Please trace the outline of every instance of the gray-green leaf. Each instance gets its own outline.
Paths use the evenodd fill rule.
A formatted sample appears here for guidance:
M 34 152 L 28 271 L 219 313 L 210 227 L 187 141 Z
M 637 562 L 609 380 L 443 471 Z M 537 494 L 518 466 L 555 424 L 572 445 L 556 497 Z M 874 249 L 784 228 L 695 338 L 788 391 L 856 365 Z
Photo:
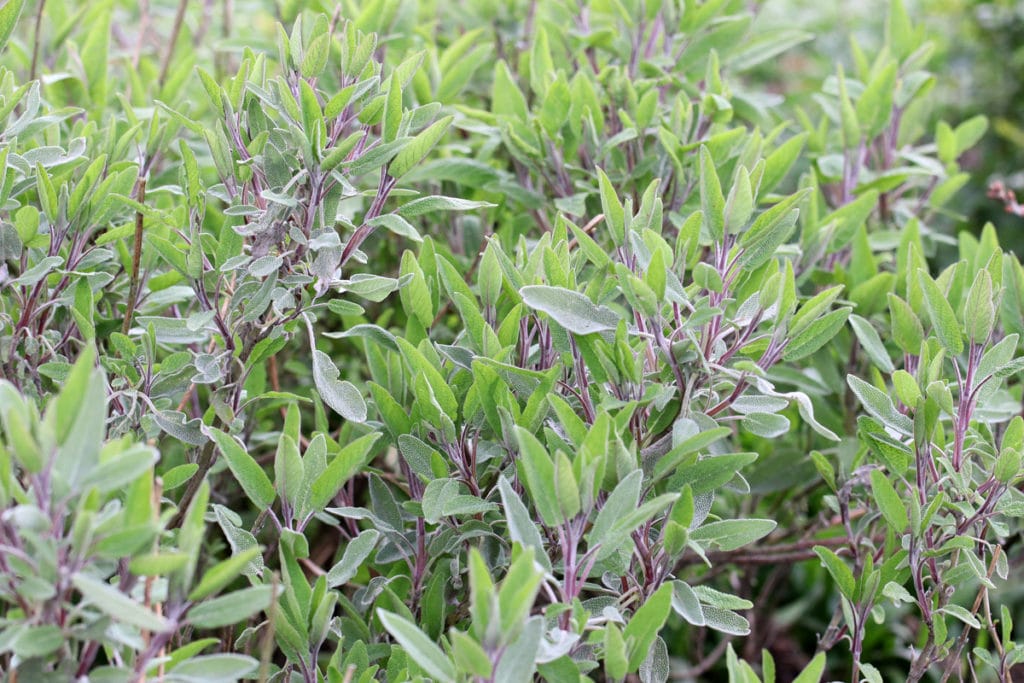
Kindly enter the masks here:
M 527 305 L 548 315 L 568 331 L 582 335 L 615 329 L 620 319 L 616 313 L 607 307 L 595 305 L 585 294 L 558 287 L 535 285 L 523 287 L 520 293 Z
M 373 529 L 369 529 L 364 531 L 349 542 L 339 562 L 330 569 L 327 575 L 328 586 L 334 588 L 344 585 L 354 577 L 359 568 L 375 547 L 381 533 Z
M 338 380 L 339 372 L 337 368 L 328 356 L 320 350 L 314 350 L 313 355 L 313 366 L 314 382 L 319 393 L 324 402 L 345 419 L 361 423 L 367 420 L 367 408 L 364 400 L 355 386 L 351 382 Z
M 155 633 L 163 632 L 172 628 L 173 624 L 167 619 L 155 613 L 109 584 L 86 574 L 79 572 L 72 576 L 72 583 L 81 593 L 86 601 L 118 621 Z
M 422 631 L 413 623 L 399 615 L 379 608 L 377 613 L 383 625 L 402 647 L 410 658 L 430 676 L 438 681 L 454 681 L 456 674 L 454 666 L 441 649 Z

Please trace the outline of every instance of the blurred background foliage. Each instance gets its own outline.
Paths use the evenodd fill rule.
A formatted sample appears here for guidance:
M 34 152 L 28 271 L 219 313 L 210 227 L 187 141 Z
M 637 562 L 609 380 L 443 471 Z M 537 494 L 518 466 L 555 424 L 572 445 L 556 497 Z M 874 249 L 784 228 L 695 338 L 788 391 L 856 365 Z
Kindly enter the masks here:
M 927 103 L 932 106 L 931 119 L 965 120 L 980 113 L 988 117 L 991 124 L 988 134 L 961 160 L 964 170 L 972 174 L 971 180 L 956 198 L 960 220 L 950 228 L 967 229 L 977 235 L 989 220 L 996 225 L 1002 246 L 1017 253 L 1024 253 L 1024 237 L 1021 219 L 1006 216 L 1001 202 L 986 196 L 991 182 L 1000 181 L 1019 192 L 1024 186 L 1024 88 L 1020 77 L 1024 70 L 1024 3 L 1017 0 L 908 0 L 906 9 L 934 44 L 934 56 L 929 66 L 938 78 Z M 834 68 L 837 61 L 849 67 L 851 35 L 869 55 L 883 43 L 886 0 L 819 2 L 812 0 L 767 0 L 760 3 L 760 20 L 771 27 L 796 26 L 815 35 L 814 40 L 792 49 L 759 73 L 757 77 L 776 78 L 789 99 L 810 99 L 818 82 Z
M 1024 72 L 1024 3 L 1017 0 L 907 0 L 907 10 L 933 43 L 934 55 L 929 67 L 938 77 L 927 103 L 932 124 L 938 120 L 962 121 L 984 113 L 992 123 L 986 136 L 962 160 L 964 170 L 972 174 L 970 183 L 958 194 L 957 218 L 945 227 L 949 230 L 968 229 L 977 235 L 988 221 L 996 224 L 1002 245 L 1018 253 L 1024 252 L 1023 219 L 1006 217 L 1002 203 L 986 196 L 990 184 L 997 180 L 1018 191 L 1024 188 L 1024 88 L 1019 75 Z M 746 78 L 762 87 L 773 82 L 789 102 L 813 109 L 813 96 L 838 63 L 851 68 L 850 40 L 854 37 L 868 55 L 883 44 L 887 0 L 749 0 L 761 27 L 798 29 L 814 36 L 746 74 Z M 211 55 L 221 65 L 246 47 L 274 50 L 276 22 L 290 23 L 304 9 L 332 14 L 340 7 L 330 0 L 236 0 L 226 3 L 206 1 L 192 3 L 184 18 L 182 39 L 193 43 L 192 61 L 199 63 Z M 348 0 L 341 11 L 344 16 L 381 13 L 381 7 L 398 5 L 393 14 L 406 24 L 391 25 L 391 36 L 458 36 L 461 28 L 491 23 L 498 33 L 514 30 L 528 0 L 497 0 L 487 3 L 399 0 L 384 3 Z M 178 3 L 173 0 L 144 0 L 140 2 L 122 2 L 113 22 L 113 34 L 124 59 L 135 59 L 140 50 L 154 50 L 175 20 Z M 60 3 L 50 3 L 43 28 L 55 43 L 70 37 L 72 50 L 87 41 L 89 14 L 61 16 Z M 148 33 L 133 36 L 118 27 L 138 26 L 141 18 Z M 192 71 L 177 63 L 174 69 L 184 77 Z M 246 23 L 244 33 L 232 30 L 239 21 Z M 418 12 L 400 5 L 417 5 Z M 515 42 L 522 36 L 508 36 Z

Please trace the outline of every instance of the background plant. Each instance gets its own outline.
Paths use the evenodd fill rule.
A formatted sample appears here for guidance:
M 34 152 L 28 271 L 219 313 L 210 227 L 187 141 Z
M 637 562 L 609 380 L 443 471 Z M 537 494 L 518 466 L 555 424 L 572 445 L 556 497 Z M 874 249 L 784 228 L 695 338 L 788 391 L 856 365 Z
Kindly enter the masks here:
M 1018 572 L 1022 427 L 1018 379 L 1023 272 L 991 228 L 950 237 L 965 156 L 988 128 L 983 115 L 950 125 L 933 117 L 929 42 L 899 1 L 889 5 L 883 44 L 875 50 L 852 43 L 847 66 L 798 78 L 780 73 L 776 60 L 814 37 L 794 28 L 772 30 L 746 3 L 467 3 L 284 4 L 270 17 L 261 6 L 49 2 L 0 7 L 3 184 L 0 188 L 0 383 L 4 672 L 63 680 L 71 673 L 109 680 L 588 680 L 729 677 L 740 681 L 969 677 L 1007 680 L 1024 652 L 1013 640 L 1013 596 L 1003 588 Z

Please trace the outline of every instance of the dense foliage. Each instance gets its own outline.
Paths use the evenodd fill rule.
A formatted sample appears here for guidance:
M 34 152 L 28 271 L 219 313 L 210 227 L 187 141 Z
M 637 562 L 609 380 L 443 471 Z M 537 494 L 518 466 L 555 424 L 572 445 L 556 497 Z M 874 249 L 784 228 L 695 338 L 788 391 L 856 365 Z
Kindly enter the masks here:
M 891 1 L 880 47 L 852 49 L 810 96 L 786 102 L 778 87 L 797 87 L 776 62 L 814 36 L 794 27 L 766 30 L 742 0 L 689 0 L 282 3 L 275 23 L 255 4 L 8 0 L 0 9 L 0 667 L 11 681 L 442 681 L 731 680 L 1009 680 L 1024 651 L 1014 640 L 1013 610 L 1021 604 L 1024 270 L 990 227 L 950 237 L 958 192 L 970 179 L 959 163 L 987 131 L 984 115 L 948 123 L 932 115 L 929 37 L 898 0 Z M 957 252 L 951 265 L 935 266 L 940 244 Z

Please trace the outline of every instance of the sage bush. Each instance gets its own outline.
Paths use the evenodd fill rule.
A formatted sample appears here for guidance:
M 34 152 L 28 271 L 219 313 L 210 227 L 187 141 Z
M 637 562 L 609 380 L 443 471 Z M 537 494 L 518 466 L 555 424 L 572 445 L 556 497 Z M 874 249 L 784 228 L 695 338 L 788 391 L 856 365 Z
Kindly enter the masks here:
M 1010 680 L 1024 660 L 1012 623 L 1021 595 L 1024 270 L 988 224 L 975 236 L 957 223 L 957 192 L 970 180 L 959 161 L 986 133 L 986 117 L 947 122 L 933 112 L 930 39 L 898 0 L 890 2 L 881 49 L 851 48 L 830 73 L 786 74 L 782 55 L 815 37 L 794 25 L 766 30 L 741 0 L 487 1 L 248 2 L 7 0 L 0 13 L 0 665 L 7 681 L 663 681 Z M 785 92 L 813 79 L 816 92 Z

